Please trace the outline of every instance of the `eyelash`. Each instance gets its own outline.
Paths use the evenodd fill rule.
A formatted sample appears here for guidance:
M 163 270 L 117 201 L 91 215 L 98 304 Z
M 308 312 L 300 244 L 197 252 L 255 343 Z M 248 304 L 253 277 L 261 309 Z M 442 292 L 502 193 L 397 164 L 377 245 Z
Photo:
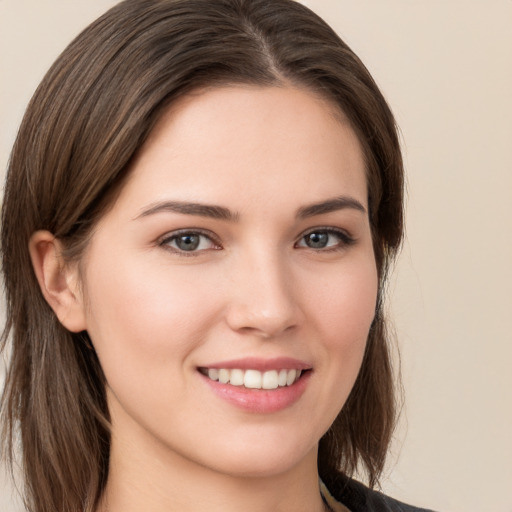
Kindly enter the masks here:
M 301 246 L 301 247 L 319 252 L 333 252 L 342 250 L 354 244 L 356 240 L 345 231 L 331 227 L 315 227 L 302 234 L 294 246 L 296 246 L 308 236 L 315 234 L 335 235 L 339 240 L 339 242 L 331 246 L 319 248 L 314 248 L 306 246 Z
M 158 243 L 159 246 L 163 247 L 172 252 L 180 256 L 189 257 L 197 256 L 202 252 L 206 250 L 218 250 L 222 248 L 216 239 L 216 238 L 211 232 L 198 229 L 183 229 L 171 233 L 162 238 Z M 178 247 L 171 247 L 170 244 L 180 238 L 187 236 L 191 236 L 189 237 L 197 236 L 208 239 L 214 247 L 206 249 L 188 251 L 181 249 Z
M 195 257 L 205 251 L 222 249 L 221 245 L 216 238 L 211 232 L 198 229 L 182 229 L 167 235 L 158 242 L 158 245 L 167 249 L 180 256 L 189 257 Z M 316 227 L 302 234 L 293 246 L 308 249 L 318 252 L 333 252 L 342 250 L 355 243 L 355 239 L 349 235 L 346 231 L 329 227 Z M 201 239 L 198 244 L 193 250 L 189 251 L 184 250 L 177 247 L 172 247 L 171 243 L 184 236 L 194 237 L 207 238 L 214 247 L 196 250 L 201 245 Z M 304 245 L 298 245 L 307 237 L 314 234 L 333 236 L 339 238 L 339 242 L 331 246 L 315 248 Z

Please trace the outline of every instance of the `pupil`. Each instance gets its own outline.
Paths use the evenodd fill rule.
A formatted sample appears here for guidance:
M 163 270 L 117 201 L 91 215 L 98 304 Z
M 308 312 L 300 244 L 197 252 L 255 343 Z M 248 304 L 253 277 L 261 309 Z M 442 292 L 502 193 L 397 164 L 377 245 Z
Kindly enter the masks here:
M 328 239 L 328 235 L 325 233 L 312 233 L 307 236 L 307 238 L 308 246 L 312 248 L 324 248 L 327 244 Z
M 199 245 L 200 240 L 198 235 L 181 235 L 177 240 L 177 245 L 181 250 L 188 251 L 196 250 Z

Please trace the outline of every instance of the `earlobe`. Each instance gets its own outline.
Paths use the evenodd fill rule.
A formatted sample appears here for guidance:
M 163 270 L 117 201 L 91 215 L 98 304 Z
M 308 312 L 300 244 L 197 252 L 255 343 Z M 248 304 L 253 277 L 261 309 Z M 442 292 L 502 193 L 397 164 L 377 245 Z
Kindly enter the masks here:
M 29 243 L 29 250 L 33 268 L 43 295 L 63 326 L 72 332 L 78 332 L 86 330 L 86 325 L 82 293 L 79 286 L 78 269 L 76 265 L 69 265 L 64 261 L 61 242 L 48 231 L 37 231 L 31 237 Z

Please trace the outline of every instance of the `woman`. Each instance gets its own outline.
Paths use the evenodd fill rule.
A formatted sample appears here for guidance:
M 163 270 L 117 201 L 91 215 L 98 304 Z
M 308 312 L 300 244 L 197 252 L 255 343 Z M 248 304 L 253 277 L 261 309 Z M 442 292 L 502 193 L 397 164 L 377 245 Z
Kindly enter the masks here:
M 4 342 L 12 335 L 12 353 L 2 403 L 4 441 L 10 454 L 19 429 L 28 509 L 36 511 L 225 510 L 413 510 L 350 479 L 358 467 L 366 471 L 370 487 L 377 485 L 394 425 L 395 401 L 382 307 L 386 271 L 401 242 L 403 169 L 394 118 L 370 75 L 350 49 L 313 12 L 290 0 L 125 0 L 90 26 L 65 50 L 43 80 L 27 110 L 10 160 L 2 216 L 2 251 L 8 311 Z

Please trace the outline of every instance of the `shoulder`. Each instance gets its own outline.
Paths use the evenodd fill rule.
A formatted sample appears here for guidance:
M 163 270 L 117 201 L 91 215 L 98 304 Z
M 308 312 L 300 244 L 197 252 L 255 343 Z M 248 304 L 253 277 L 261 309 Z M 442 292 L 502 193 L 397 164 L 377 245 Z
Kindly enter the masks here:
M 352 512 L 433 512 L 431 510 L 420 508 L 405 504 L 387 496 L 380 492 L 370 489 L 357 481 L 341 476 L 334 481 L 329 482 L 327 486 L 330 492 L 335 499 L 344 505 Z

